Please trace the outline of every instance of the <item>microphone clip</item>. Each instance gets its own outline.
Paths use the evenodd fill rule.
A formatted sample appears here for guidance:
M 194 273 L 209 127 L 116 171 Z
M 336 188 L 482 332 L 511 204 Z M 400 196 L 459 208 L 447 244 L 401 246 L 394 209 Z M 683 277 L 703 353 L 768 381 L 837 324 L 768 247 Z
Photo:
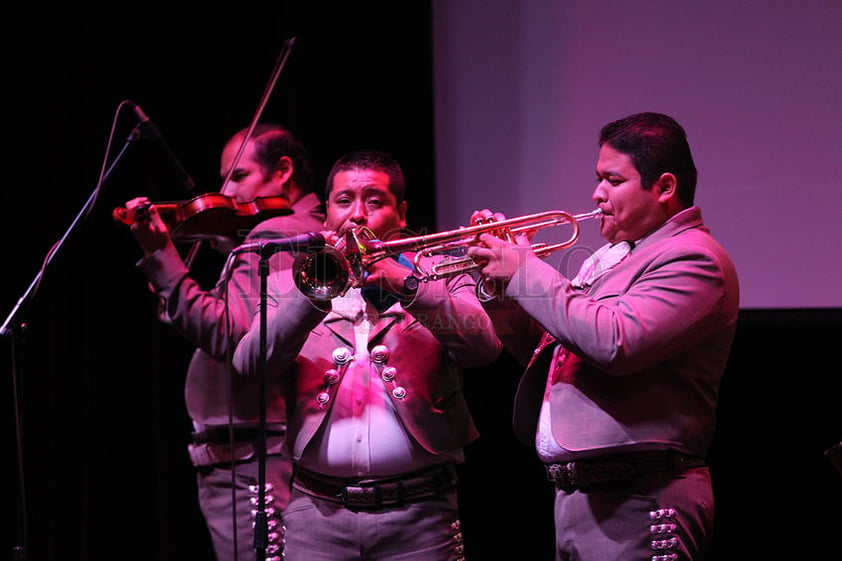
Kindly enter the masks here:
M 132 142 L 143 139 L 157 141 L 162 139 L 160 131 L 154 123 L 150 120 L 142 121 L 137 123 L 130 133 L 128 140 Z

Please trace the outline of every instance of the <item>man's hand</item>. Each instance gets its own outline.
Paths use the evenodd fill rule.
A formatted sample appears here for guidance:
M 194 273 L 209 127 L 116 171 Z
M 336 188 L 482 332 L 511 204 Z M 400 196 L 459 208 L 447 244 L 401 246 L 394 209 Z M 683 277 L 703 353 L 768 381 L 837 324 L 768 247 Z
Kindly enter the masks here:
M 525 234 L 517 234 L 513 243 L 490 233 L 482 233 L 467 247 L 467 255 L 481 266 L 479 271 L 484 290 L 489 294 L 502 296 L 512 277 L 530 253 L 534 253 L 529 237 Z M 506 220 L 505 215 L 485 210 L 473 212 L 470 224 L 475 225 Z
M 138 197 L 127 202 L 125 206 L 127 214 L 131 221 L 130 228 L 146 257 L 167 245 L 171 240 L 170 230 L 163 221 L 154 205 L 145 197 Z

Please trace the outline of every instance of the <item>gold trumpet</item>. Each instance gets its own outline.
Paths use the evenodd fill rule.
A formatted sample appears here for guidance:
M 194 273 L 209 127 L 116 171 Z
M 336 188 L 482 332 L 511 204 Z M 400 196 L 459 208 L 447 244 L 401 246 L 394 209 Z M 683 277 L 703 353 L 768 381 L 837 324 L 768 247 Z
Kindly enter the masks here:
M 602 211 L 598 209 L 587 213 L 573 215 L 564 211 L 549 211 L 498 221 L 490 220 L 468 227 L 431 234 L 386 241 L 377 240 L 375 234 L 366 227 L 348 230 L 335 246 L 326 245 L 322 250 L 299 254 L 294 261 L 293 272 L 296 286 L 312 300 L 325 301 L 343 295 L 351 288 L 361 288 L 368 267 L 377 261 L 409 252 L 414 252 L 415 276 L 422 282 L 442 279 L 479 270 L 484 264 L 464 255 L 464 250 L 482 234 L 489 233 L 512 243 L 518 234 L 529 234 L 548 227 L 567 225 L 572 227 L 572 235 L 563 242 L 551 244 L 541 242 L 532 244 L 533 251 L 541 258 L 575 244 L 579 235 L 579 221 L 601 217 Z M 423 265 L 422 258 L 443 255 L 441 260 L 433 260 L 430 268 Z

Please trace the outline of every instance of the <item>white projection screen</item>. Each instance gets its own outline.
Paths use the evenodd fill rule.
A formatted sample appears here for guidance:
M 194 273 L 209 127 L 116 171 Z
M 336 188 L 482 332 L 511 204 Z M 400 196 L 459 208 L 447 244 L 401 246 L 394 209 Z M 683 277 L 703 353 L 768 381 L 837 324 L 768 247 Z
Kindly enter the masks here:
M 612 0 L 599 2 L 548 0 L 434 0 L 432 4 L 436 146 L 437 224 L 440 231 L 466 225 L 473 209 L 488 208 L 514 217 L 553 209 L 579 213 L 591 210 L 598 131 L 607 122 L 642 110 L 672 114 L 686 129 L 700 175 L 696 200 L 709 227 L 734 258 L 741 278 L 741 309 L 842 308 L 842 184 L 842 4 L 839 0 L 741 1 Z M 603 243 L 595 222 L 584 222 L 577 246 L 549 258 L 566 271 L 578 266 L 585 254 Z M 545 236 L 560 240 L 569 233 L 559 230 Z

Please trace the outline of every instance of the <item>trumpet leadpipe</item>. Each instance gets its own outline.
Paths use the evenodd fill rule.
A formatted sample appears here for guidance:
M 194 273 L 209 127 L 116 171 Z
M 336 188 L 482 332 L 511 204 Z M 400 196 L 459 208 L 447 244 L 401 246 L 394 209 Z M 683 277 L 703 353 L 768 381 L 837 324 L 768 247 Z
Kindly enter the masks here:
M 562 211 L 550 211 L 543 213 L 539 213 L 531 216 L 538 217 L 546 215 L 546 220 L 532 224 L 527 224 L 520 228 L 515 228 L 512 230 L 523 231 L 533 231 L 544 227 L 564 225 L 596 218 L 600 218 L 603 214 L 600 208 L 589 212 L 571 215 Z M 515 223 L 519 218 L 510 219 Z M 507 220 L 497 224 L 510 222 Z
M 467 248 L 479 234 L 488 233 L 513 243 L 515 234 L 534 233 L 545 228 L 568 225 L 572 227 L 572 233 L 566 241 L 553 244 L 539 242 L 532 245 L 536 255 L 543 258 L 556 251 L 570 247 L 577 241 L 579 234 L 579 222 L 599 217 L 603 214 L 599 208 L 589 212 L 573 215 L 564 211 L 549 211 L 497 221 L 491 220 L 473 226 L 435 235 L 442 242 L 437 245 L 427 247 L 425 254 L 429 255 L 436 252 L 445 252 L 449 250 Z M 480 269 L 483 265 L 464 255 L 448 258 L 434 265 L 430 269 L 421 272 L 422 280 L 435 280 L 457 274 L 471 272 Z

